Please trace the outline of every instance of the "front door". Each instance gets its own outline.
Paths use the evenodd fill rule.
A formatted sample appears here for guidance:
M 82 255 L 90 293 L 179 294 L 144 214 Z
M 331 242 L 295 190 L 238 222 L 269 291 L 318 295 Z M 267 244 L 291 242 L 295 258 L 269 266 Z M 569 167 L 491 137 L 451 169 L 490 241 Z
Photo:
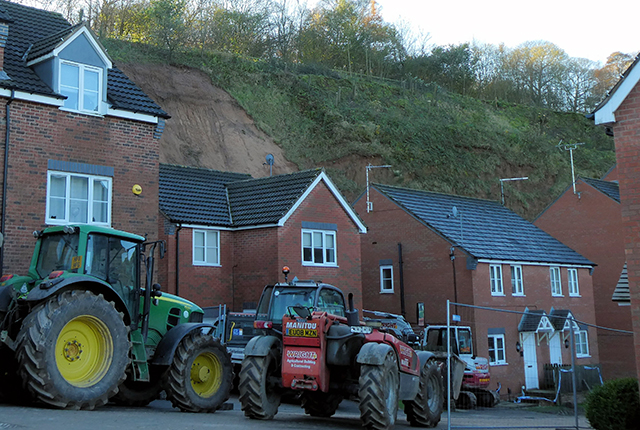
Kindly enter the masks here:
M 550 338 L 549 345 L 550 359 L 550 363 L 560 365 L 562 364 L 562 358 L 561 339 L 560 341 L 561 336 L 561 332 L 557 332 L 554 336 Z
M 537 353 L 535 337 L 536 337 L 535 333 L 525 333 L 523 340 L 523 353 L 525 377 L 525 383 L 526 389 L 539 389 L 539 382 L 537 360 Z

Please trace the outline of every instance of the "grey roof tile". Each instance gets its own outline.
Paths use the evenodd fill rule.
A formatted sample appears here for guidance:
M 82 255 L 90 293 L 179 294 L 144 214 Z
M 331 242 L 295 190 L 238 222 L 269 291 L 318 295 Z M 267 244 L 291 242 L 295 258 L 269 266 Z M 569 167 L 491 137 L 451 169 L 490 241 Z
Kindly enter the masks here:
M 518 326 L 518 332 L 534 332 L 538 329 L 541 318 L 547 314 L 544 310 L 532 310 L 526 309 L 524 314 L 522 315 L 521 320 Z
M 589 178 L 581 178 L 584 182 L 590 185 L 617 202 L 620 203 L 620 198 L 619 185 L 617 182 L 607 181 L 597 179 Z
M 206 169 L 165 164 L 160 164 L 159 197 L 160 210 L 173 222 L 205 225 L 232 226 L 229 210 L 225 185 L 230 182 L 242 180 L 252 177 L 246 174 L 223 172 Z
M 14 89 L 28 93 L 60 98 L 65 97 L 57 93 L 44 82 L 38 76 L 31 68 L 26 65 L 27 58 L 32 59 L 37 58 L 49 52 L 59 44 L 60 40 L 72 32 L 78 26 L 72 26 L 58 13 L 46 11 L 6 1 L 0 0 L 0 19 L 9 23 L 9 35 L 5 49 L 4 62 L 4 70 L 10 79 L 0 80 L 0 88 Z M 115 67 L 108 70 L 107 98 L 114 108 L 166 118 L 171 117 L 145 94 L 118 69 Z
M 477 259 L 488 259 L 540 263 L 593 265 L 593 263 L 540 229 L 497 202 L 487 200 L 429 192 L 380 184 L 371 185 L 438 233 L 451 243 L 460 246 L 471 256 Z M 454 205 L 457 209 L 458 217 L 451 216 Z
M 557 331 L 562 331 L 565 325 L 567 317 L 572 313 L 567 309 L 552 309 L 548 317 L 550 321 L 554 327 Z
M 294 173 L 230 183 L 227 185 L 229 193 L 229 200 L 234 226 L 244 226 L 276 223 L 288 212 L 323 170 L 313 169 Z

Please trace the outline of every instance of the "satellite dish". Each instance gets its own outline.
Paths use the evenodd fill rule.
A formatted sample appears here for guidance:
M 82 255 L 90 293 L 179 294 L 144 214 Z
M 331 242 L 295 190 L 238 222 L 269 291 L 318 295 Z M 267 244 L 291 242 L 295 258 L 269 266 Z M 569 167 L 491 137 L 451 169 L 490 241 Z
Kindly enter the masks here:
M 267 154 L 266 159 L 266 164 L 269 164 L 267 165 L 272 166 L 274 163 L 274 156 L 271 154 Z

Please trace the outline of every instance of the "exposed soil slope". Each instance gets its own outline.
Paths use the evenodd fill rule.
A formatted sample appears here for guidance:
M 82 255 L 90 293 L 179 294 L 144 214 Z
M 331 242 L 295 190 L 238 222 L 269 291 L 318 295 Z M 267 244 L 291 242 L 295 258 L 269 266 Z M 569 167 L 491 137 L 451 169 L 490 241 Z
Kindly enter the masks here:
M 160 142 L 160 162 L 174 164 L 185 165 L 250 174 L 254 177 L 269 176 L 269 166 L 264 164 L 267 154 L 272 154 L 275 159 L 273 174 L 291 173 L 298 170 L 296 165 L 286 160 L 281 149 L 271 138 L 256 127 L 252 119 L 227 92 L 213 85 L 206 73 L 193 69 L 168 65 L 136 64 L 118 64 L 119 68 L 166 111 L 171 115 Z

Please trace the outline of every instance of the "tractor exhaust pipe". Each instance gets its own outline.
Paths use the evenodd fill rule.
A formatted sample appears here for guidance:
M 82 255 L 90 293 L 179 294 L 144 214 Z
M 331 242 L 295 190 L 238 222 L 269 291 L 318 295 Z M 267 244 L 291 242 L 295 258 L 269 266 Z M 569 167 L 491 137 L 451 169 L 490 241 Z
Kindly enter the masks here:
M 359 313 L 357 309 L 354 309 L 353 298 L 353 293 L 349 293 L 348 298 L 348 304 L 349 308 L 346 312 L 347 322 L 349 326 L 355 326 L 360 325 Z

